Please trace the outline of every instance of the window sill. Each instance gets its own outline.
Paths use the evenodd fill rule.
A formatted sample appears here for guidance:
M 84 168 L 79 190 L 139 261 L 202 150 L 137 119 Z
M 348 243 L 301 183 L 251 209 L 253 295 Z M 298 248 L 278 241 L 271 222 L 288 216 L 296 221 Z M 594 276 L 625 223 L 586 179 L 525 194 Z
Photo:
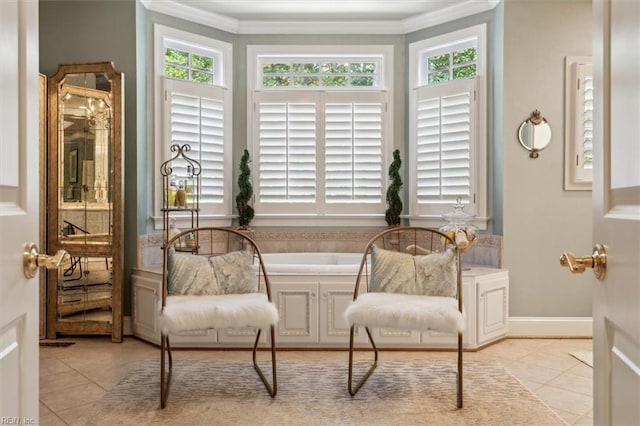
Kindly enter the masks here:
M 417 226 L 434 228 L 438 228 L 445 225 L 446 221 L 440 216 L 407 216 L 406 218 L 411 226 Z M 480 230 L 487 230 L 490 217 L 477 217 L 470 223 L 475 226 Z
M 328 215 L 324 216 L 310 215 L 256 215 L 251 224 L 252 227 L 332 227 L 386 227 L 386 223 L 383 215 Z
M 228 227 L 232 226 L 233 216 L 199 215 L 199 226 L 202 227 L 206 226 L 217 227 Z M 176 215 L 172 215 L 170 219 L 176 228 L 184 230 L 192 227 L 191 215 L 184 215 L 180 216 Z M 163 230 L 163 216 L 152 216 L 151 218 L 155 230 Z

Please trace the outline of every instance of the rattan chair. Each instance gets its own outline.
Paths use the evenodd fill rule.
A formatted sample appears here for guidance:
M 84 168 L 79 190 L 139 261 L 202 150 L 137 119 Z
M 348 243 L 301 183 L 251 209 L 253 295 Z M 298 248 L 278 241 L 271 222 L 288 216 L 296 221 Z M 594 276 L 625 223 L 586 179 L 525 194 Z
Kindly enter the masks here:
M 257 329 L 253 350 L 253 365 L 269 394 L 273 397 L 277 392 L 276 353 L 275 344 L 275 325 L 278 320 L 278 310 L 272 302 L 269 281 L 259 248 L 253 240 L 243 233 L 230 229 L 206 227 L 184 231 L 170 238 L 164 248 L 162 309 L 159 319 L 161 334 L 161 407 L 166 407 L 172 377 L 173 363 L 170 341 L 171 334 L 195 330 L 253 327 Z M 270 329 L 270 341 L 272 376 L 272 385 L 268 381 L 257 362 L 257 351 L 262 332 Z
M 378 351 L 371 330 L 375 328 L 384 328 L 414 330 L 432 330 L 457 335 L 457 405 L 460 409 L 463 404 L 462 334 L 465 324 L 462 299 L 460 254 L 454 240 L 437 230 L 417 227 L 398 227 L 385 230 L 372 238 L 366 246 L 355 285 L 354 298 L 345 311 L 345 318 L 350 327 L 348 378 L 348 392 L 354 396 L 377 367 Z M 374 353 L 374 361 L 355 386 L 353 374 L 354 340 L 356 327 L 364 327 Z

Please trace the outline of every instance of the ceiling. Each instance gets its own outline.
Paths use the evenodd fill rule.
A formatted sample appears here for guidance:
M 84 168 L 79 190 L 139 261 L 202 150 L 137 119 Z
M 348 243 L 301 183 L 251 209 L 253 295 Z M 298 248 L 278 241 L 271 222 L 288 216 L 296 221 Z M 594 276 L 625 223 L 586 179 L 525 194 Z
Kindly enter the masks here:
M 140 0 L 148 9 L 217 28 L 234 33 L 249 34 L 301 34 L 308 33 L 379 34 L 401 34 L 460 18 L 491 9 L 501 0 Z
M 400 20 L 435 11 L 466 2 L 466 0 L 328 0 L 232 0 L 213 1 L 192 0 L 176 0 L 179 2 L 209 12 L 240 20 L 331 20 L 335 21 L 356 20 Z

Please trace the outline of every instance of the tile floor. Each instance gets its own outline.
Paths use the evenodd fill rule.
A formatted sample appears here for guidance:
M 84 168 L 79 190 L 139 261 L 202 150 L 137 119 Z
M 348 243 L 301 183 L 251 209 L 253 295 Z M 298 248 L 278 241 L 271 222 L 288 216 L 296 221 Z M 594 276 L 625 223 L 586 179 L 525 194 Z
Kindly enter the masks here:
M 159 348 L 132 337 L 127 337 L 122 344 L 111 343 L 108 337 L 69 337 L 59 340 L 70 340 L 77 343 L 68 347 L 40 347 L 40 426 L 70 424 L 91 408 L 93 402 L 101 398 L 125 376 L 132 363 L 142 360 L 159 360 Z M 476 352 L 465 352 L 465 360 L 494 361 L 503 365 L 571 425 L 592 425 L 592 369 L 568 354 L 574 351 L 590 351 L 592 347 L 591 339 L 508 339 Z M 346 360 L 346 351 L 279 351 L 279 359 L 319 359 Z M 246 356 L 246 351 L 241 355 L 234 351 L 218 351 L 196 350 L 192 351 L 180 351 L 179 357 L 234 359 Z M 420 355 L 427 358 L 452 357 L 452 353 L 434 352 L 412 352 L 391 351 L 382 353 L 383 359 L 415 358 Z

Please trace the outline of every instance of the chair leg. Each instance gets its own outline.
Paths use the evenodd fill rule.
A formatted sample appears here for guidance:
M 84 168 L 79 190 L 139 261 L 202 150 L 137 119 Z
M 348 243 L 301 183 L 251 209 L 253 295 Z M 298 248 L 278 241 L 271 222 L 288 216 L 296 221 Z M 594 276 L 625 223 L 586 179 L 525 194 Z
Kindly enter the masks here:
M 166 406 L 172 375 L 172 370 L 173 366 L 171 349 L 168 335 L 162 334 L 161 337 L 161 408 L 165 408 Z M 168 373 L 165 374 L 166 369 L 165 367 L 166 361 L 165 352 L 167 353 L 168 361 Z
M 271 338 L 271 355 L 273 386 L 269 384 L 265 376 L 260 368 L 257 363 L 257 348 L 262 330 L 258 329 L 256 338 L 253 349 L 253 362 L 254 368 L 258 374 L 266 388 L 270 396 L 274 398 L 277 393 L 276 351 L 275 346 L 275 327 L 271 326 L 270 330 Z
M 462 335 L 460 332 L 458 335 L 458 353 L 457 370 L 458 368 L 457 375 L 457 407 L 462 409 L 463 405 L 463 362 L 462 339 Z
M 367 380 L 377 366 L 378 358 L 378 350 L 368 327 L 364 327 L 374 352 L 374 359 L 373 363 L 369 369 L 356 385 L 354 389 L 353 384 L 353 361 L 354 343 L 355 325 L 352 325 L 350 331 L 349 361 L 348 372 L 348 390 L 350 395 L 353 396 L 357 393 L 362 386 Z

